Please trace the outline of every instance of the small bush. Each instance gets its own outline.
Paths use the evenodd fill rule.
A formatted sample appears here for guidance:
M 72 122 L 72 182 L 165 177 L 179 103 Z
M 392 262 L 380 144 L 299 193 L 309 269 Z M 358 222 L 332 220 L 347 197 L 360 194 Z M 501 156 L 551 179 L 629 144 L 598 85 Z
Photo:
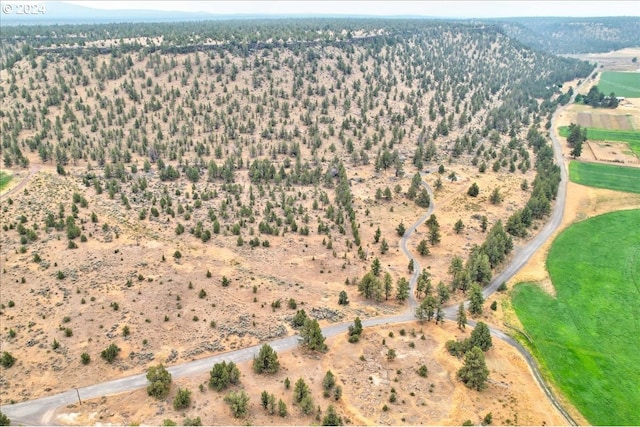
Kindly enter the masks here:
M 112 343 L 111 345 L 101 352 L 101 357 L 108 363 L 112 363 L 115 359 L 120 349 L 116 344 Z
M 173 401 L 173 405 L 174 409 L 178 410 L 188 408 L 191 404 L 191 390 L 179 388 Z
M 81 354 L 81 361 L 83 365 L 85 365 L 89 364 L 91 359 L 90 360 L 90 355 L 87 353 L 85 352 Z
M 427 377 L 428 373 L 428 369 L 427 368 L 424 364 L 420 366 L 417 372 L 422 377 Z
M 9 368 L 13 366 L 15 364 L 16 358 L 8 352 L 4 351 L 0 357 L 0 365 L 4 367 L 5 368 Z

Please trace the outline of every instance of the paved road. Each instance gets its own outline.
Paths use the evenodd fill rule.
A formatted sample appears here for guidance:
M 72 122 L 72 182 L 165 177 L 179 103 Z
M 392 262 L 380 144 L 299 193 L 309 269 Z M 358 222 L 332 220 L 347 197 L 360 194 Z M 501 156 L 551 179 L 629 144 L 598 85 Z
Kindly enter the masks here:
M 78 393 L 81 399 L 89 399 L 138 389 L 146 386 L 147 382 L 144 373 L 80 388 L 55 395 L 11 405 L 5 405 L 0 409 L 10 418 L 14 424 L 45 425 L 50 423 L 54 412 L 57 408 L 78 402 Z M 557 163 L 561 169 L 561 180 L 555 205 L 549 221 L 537 236 L 521 248 L 517 249 L 511 263 L 482 291 L 485 297 L 490 296 L 502 282 L 508 281 L 530 258 L 554 232 L 562 221 L 566 196 L 567 172 L 560 143 L 553 131 L 555 127 L 555 121 L 562 108 L 554 113 L 550 132 Z M 422 184 L 431 195 L 431 205 L 425 214 L 407 229 L 400 242 L 400 248 L 407 257 L 414 260 L 414 272 L 410 281 L 411 290 L 408 309 L 403 313 L 395 316 L 367 319 L 362 322 L 364 327 L 405 322 L 413 320 L 417 304 L 414 291 L 421 268 L 419 262 L 407 248 L 408 240 L 419 226 L 433 213 L 435 207 L 432 189 L 423 181 Z M 174 378 L 204 374 L 210 370 L 213 364 L 224 361 L 244 362 L 252 359 L 258 352 L 261 345 L 255 346 L 220 354 L 167 368 Z M 571 425 L 578 425 L 557 400 L 543 379 L 532 356 L 517 342 L 500 330 L 490 328 L 493 336 L 506 342 L 514 347 L 522 354 L 539 384 L 552 403 Z M 298 344 L 299 335 L 277 339 L 269 343 L 278 353 L 295 348 Z M 341 323 L 323 328 L 324 337 L 331 337 L 346 332 L 350 323 Z M 444 309 L 445 318 L 455 321 L 457 307 L 451 306 Z M 31 170 L 29 175 L 10 193 L 20 190 L 35 170 Z

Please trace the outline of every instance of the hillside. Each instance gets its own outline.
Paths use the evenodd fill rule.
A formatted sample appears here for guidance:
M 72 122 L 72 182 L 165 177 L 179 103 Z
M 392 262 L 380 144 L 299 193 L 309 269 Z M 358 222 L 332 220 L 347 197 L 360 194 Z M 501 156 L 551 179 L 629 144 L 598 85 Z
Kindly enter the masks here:
M 3 66 L 0 93 L 2 128 L 2 164 L 15 172 L 12 182 L 21 183 L 2 198 L 2 348 L 17 357 L 15 366 L 2 370 L 1 402 L 19 401 L 140 371 L 155 363 L 174 364 L 296 333 L 292 319 L 300 308 L 323 324 L 397 313 L 407 307 L 402 285 L 411 272 L 398 246 L 402 228 L 414 222 L 433 201 L 420 184 L 420 171 L 434 190 L 441 238 L 422 226 L 409 245 L 415 254 L 422 242 L 424 277 L 418 298 L 439 294 L 440 304 L 463 299 L 472 283 L 484 284 L 508 254 L 510 240 L 501 224 L 512 224 L 513 244 L 522 244 L 542 221 L 554 196 L 555 171 L 542 132 L 558 102 L 558 84 L 589 75 L 591 65 L 524 48 L 493 27 L 427 21 L 337 20 L 272 21 L 258 24 L 245 22 L 39 27 L 3 28 Z M 122 351 L 112 365 L 100 359 L 101 351 L 114 342 Z M 372 293 L 360 286 L 368 271 L 379 269 L 379 279 Z M 488 254 L 487 235 L 502 238 L 502 252 Z M 338 305 L 341 291 L 348 292 L 350 305 Z M 475 196 L 467 195 L 472 183 L 479 185 Z M 81 354 L 89 355 L 92 362 L 81 366 Z
M 494 21 L 500 25 L 507 35 L 516 39 L 531 48 L 557 54 L 593 53 L 614 51 L 628 47 L 637 47 L 639 42 L 637 36 L 640 32 L 640 17 L 633 16 L 618 17 L 570 18 L 566 17 L 550 18 L 510 18 Z

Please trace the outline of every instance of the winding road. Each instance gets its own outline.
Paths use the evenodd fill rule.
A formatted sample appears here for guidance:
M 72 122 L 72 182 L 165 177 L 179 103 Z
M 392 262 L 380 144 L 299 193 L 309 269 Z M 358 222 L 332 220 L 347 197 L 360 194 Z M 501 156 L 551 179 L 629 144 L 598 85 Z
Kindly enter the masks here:
M 146 374 L 138 374 L 72 390 L 57 394 L 11 405 L 3 405 L 0 410 L 10 418 L 13 424 L 46 425 L 50 423 L 57 408 L 76 403 L 79 397 L 84 400 L 135 390 L 147 386 Z M 554 132 L 556 118 L 564 107 L 560 107 L 553 115 L 550 133 L 557 164 L 561 167 L 561 179 L 555 204 L 548 223 L 534 238 L 521 248 L 517 248 L 510 263 L 483 291 L 485 298 L 489 297 L 502 283 L 508 281 L 552 235 L 562 222 L 566 197 L 567 173 L 560 143 Z M 410 281 L 411 290 L 408 309 L 403 313 L 395 316 L 367 319 L 362 322 L 364 327 L 408 322 L 416 319 L 414 315 L 417 304 L 415 297 L 415 287 L 421 271 L 419 261 L 407 248 L 408 240 L 435 210 L 433 191 L 427 183 L 422 180 L 422 184 L 431 195 L 431 204 L 427 212 L 408 228 L 399 243 L 401 251 L 414 262 L 414 271 Z M 216 355 L 167 368 L 174 378 L 206 374 L 214 364 L 224 361 L 243 362 L 251 360 L 257 355 L 262 344 Z M 525 348 L 512 338 L 503 332 L 494 328 L 490 328 L 492 335 L 516 348 L 524 357 L 538 383 L 551 402 L 571 425 L 578 425 L 558 401 L 542 377 L 535 361 Z M 275 351 L 280 352 L 293 349 L 298 345 L 299 336 L 295 335 L 268 342 Z M 329 325 L 321 330 L 326 338 L 347 332 L 350 323 Z M 455 321 L 457 310 L 456 305 L 444 308 L 445 318 Z M 36 170 L 32 169 L 27 177 L 9 193 L 17 192 Z M 575 95 L 567 105 L 574 101 Z M 473 326 L 474 322 L 467 322 Z

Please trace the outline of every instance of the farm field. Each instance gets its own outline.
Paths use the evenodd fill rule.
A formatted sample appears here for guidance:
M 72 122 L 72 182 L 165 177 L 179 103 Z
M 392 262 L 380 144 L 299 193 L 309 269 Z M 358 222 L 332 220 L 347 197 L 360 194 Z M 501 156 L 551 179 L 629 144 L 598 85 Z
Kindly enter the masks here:
M 584 185 L 621 191 L 640 193 L 640 169 L 626 167 L 601 164 L 587 163 L 572 161 L 569 166 L 570 179 L 575 182 Z
M 2 171 L 0 171 L 0 191 L 4 190 L 4 188 L 8 185 L 12 178 L 12 175 L 6 172 Z
M 640 132 L 636 131 L 606 129 L 590 128 L 587 128 L 587 136 L 588 140 L 617 141 L 624 142 L 628 144 L 630 148 L 636 155 L 640 155 Z M 568 126 L 561 126 L 559 129 L 560 136 L 565 137 L 569 136 Z
M 606 94 L 613 92 L 618 96 L 624 97 L 635 98 L 640 97 L 640 73 L 634 72 L 603 72 L 598 83 L 598 87 L 600 91 Z
M 640 421 L 636 408 L 640 404 L 639 373 L 630 367 L 640 364 L 635 338 L 640 331 L 637 308 L 640 301 L 638 287 L 640 246 L 640 231 L 637 226 L 640 210 L 629 210 L 602 215 L 577 224 L 562 232 L 550 248 L 547 265 L 556 293 L 555 298 L 541 290 L 537 284 L 529 283 L 520 284 L 514 289 L 512 302 L 516 313 L 533 342 L 533 348 L 542 364 L 565 395 L 569 397 L 591 424 L 598 425 L 637 425 Z

